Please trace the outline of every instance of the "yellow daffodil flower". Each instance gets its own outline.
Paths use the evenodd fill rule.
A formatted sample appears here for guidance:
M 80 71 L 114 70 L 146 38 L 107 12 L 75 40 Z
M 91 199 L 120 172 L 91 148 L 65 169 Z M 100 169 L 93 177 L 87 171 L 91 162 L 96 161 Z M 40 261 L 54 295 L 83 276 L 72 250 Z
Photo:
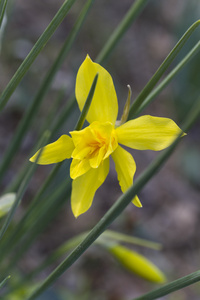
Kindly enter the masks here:
M 111 76 L 103 67 L 98 64 L 93 62 L 88 55 L 80 67 L 77 75 L 75 93 L 80 110 L 82 110 L 86 100 L 95 75 L 98 73 L 98 79 L 92 102 L 86 118 L 90 125 L 82 130 L 70 132 L 71 137 L 67 135 L 63 135 L 56 141 L 44 147 L 38 160 L 37 163 L 43 165 L 56 163 L 72 157 L 72 162 L 70 168 L 70 176 L 73 180 L 72 185 L 71 205 L 74 216 L 77 217 L 87 211 L 91 206 L 96 190 L 102 185 L 106 178 L 109 171 L 109 155 L 114 161 L 119 183 L 123 193 L 133 184 L 133 179 L 136 169 L 136 165 L 132 155 L 120 146 L 121 144 L 134 149 L 143 150 L 147 149 L 156 151 L 161 150 L 169 146 L 181 131 L 179 127 L 170 119 L 166 118 L 155 117 L 147 115 L 127 122 L 116 127 L 116 123 L 118 112 L 118 103 L 115 88 Z M 133 203 L 138 207 L 142 206 L 137 196 L 133 199 Z M 29 160 L 32 162 L 36 161 L 38 152 Z

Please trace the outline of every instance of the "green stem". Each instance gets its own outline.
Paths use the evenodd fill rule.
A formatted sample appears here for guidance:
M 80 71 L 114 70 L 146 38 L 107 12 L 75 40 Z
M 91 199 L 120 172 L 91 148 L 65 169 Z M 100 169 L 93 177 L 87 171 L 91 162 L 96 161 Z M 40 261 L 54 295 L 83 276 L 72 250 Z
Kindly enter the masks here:
M 2 288 L 6 283 L 8 279 L 10 279 L 11 276 L 7 276 L 0 284 L 0 288 Z
M 74 250 L 46 279 L 26 300 L 34 300 L 41 294 L 71 266 L 107 228 L 123 211 L 132 200 L 133 198 L 144 186 L 159 170 L 163 165 L 172 153 L 180 140 L 182 133 L 176 139 L 171 146 L 161 153 L 155 161 L 153 161 L 144 173 L 135 181 L 134 185 L 129 188 L 125 194 L 120 197 L 104 216 L 96 225 L 87 236 Z M 200 115 L 200 100 L 191 111 L 182 128 L 186 132 L 193 124 Z
M 50 132 L 51 132 L 52 116 L 54 115 L 55 117 L 55 111 L 57 111 L 57 108 L 64 95 L 64 91 L 62 90 L 61 90 L 56 100 L 51 107 L 47 116 L 40 131 L 39 136 L 40 138 L 43 134 L 43 132 L 44 132 L 50 128 Z M 10 184 L 7 186 L 5 191 L 6 193 L 11 192 L 15 192 L 19 187 L 19 186 L 23 179 L 25 175 L 28 171 L 30 166 L 29 162 L 26 161 L 24 165 L 22 167 L 20 171 Z M 30 155 L 28 155 L 28 157 L 32 157 L 36 151 L 40 148 L 39 142 L 37 142 L 31 151 Z
M 130 8 L 120 24 L 114 31 L 109 39 L 101 51 L 98 55 L 95 61 L 99 63 L 101 63 L 105 61 L 109 56 L 119 41 L 124 35 L 125 33 L 144 8 L 148 2 L 150 0 L 136 0 Z
M 200 48 L 200 42 L 198 42 L 186 56 L 182 60 L 166 77 L 152 92 L 148 95 L 144 101 L 140 106 L 137 111 L 137 115 L 134 111 L 134 114 L 129 114 L 129 117 L 132 118 L 138 116 L 152 101 L 169 83 L 179 72 L 193 57 L 195 55 L 199 52 Z
M 152 300 L 157 299 L 164 296 L 176 291 L 200 281 L 200 270 L 183 277 L 164 285 L 165 286 L 163 286 L 148 293 L 134 299 L 132 300 Z
M 7 255 L 9 251 L 13 249 L 18 241 L 22 236 L 24 234 L 27 232 L 27 223 L 32 223 L 33 221 L 32 226 L 38 218 L 42 212 L 42 210 L 46 209 L 46 199 L 49 203 L 49 201 L 48 197 L 41 202 L 41 196 L 42 196 L 44 192 L 52 181 L 59 170 L 62 163 L 58 163 L 52 170 L 50 174 L 44 183 L 41 188 L 35 196 L 28 208 L 25 215 L 22 218 L 19 222 L 10 233 L 10 234 L 5 237 L 5 239 L 1 245 L 0 251 L 0 255 L 1 259 L 6 255 Z M 30 165 L 29 163 L 29 167 L 30 169 Z
M 61 7 L 50 23 L 46 29 L 35 44 L 31 51 L 30 52 L 24 60 L 12 78 L 3 92 L 0 98 L 0 110 L 2 110 L 8 101 L 22 79 L 28 70 L 48 41 L 66 16 L 72 6 L 76 0 L 66 0 Z
M 16 290 L 19 289 L 26 284 L 39 273 L 50 265 L 54 263 L 60 258 L 68 252 L 75 248 L 83 239 L 87 234 L 87 232 L 84 232 L 70 239 L 62 245 L 51 254 L 39 265 L 31 272 L 24 277 L 25 278 L 20 278 L 19 281 L 14 284 L 14 286 L 13 286 L 3 294 L 3 297 L 5 297 L 5 295 L 12 293 Z M 2 299 L 1 297 L 0 295 L 0 299 Z
M 117 27 L 114 32 L 110 37 L 103 48 L 98 55 L 96 59 L 96 61 L 100 64 L 104 62 L 112 52 L 115 48 L 115 47 L 126 32 L 129 28 L 140 12 L 145 6 L 148 1 L 149 0 L 136 0 L 128 12 Z M 67 118 L 75 107 L 76 103 L 73 95 L 68 102 L 67 106 L 65 108 L 55 122 L 53 127 L 52 134 L 59 130 L 59 129 L 63 124 L 66 120 Z
M 94 0 L 88 0 L 81 13 L 70 34 L 63 46 L 57 58 L 50 69 L 34 99 L 28 109 L 19 125 L 14 135 L 11 143 L 6 151 L 1 163 L 0 170 L 0 179 L 2 178 L 5 172 L 15 156 L 14 155 L 19 148 L 24 137 L 32 123 L 37 112 L 44 98 L 47 93 L 56 74 L 66 57 L 80 29 Z
M 142 104 L 145 100 L 146 98 L 153 89 L 158 81 L 178 54 L 182 48 L 194 31 L 200 24 L 200 20 L 199 20 L 194 23 L 191 26 L 185 33 L 172 50 L 160 66 L 156 72 L 149 81 L 144 88 L 137 97 L 135 101 L 133 103 L 130 109 L 129 115 L 129 119 L 134 117 L 137 115 L 139 109 Z
M 0 29 L 1 27 L 4 16 L 6 8 L 8 1 L 9 0 L 0 0 Z
M 12 285 L 12 289 L 7 290 L 7 293 L 4 293 L 4 296 L 13 292 L 14 290 L 18 289 L 22 286 L 27 283 L 32 279 L 38 274 L 50 265 L 54 263 L 64 255 L 68 252 L 75 248 L 86 236 L 89 232 L 84 232 L 70 239 L 66 242 L 63 244 L 51 254 L 38 266 L 31 272 L 21 279 L 13 286 Z M 112 243 L 116 243 L 116 241 L 121 242 L 130 243 L 132 244 L 141 246 L 151 248 L 155 250 L 160 250 L 161 248 L 161 244 L 138 238 L 127 235 L 117 232 L 109 230 L 106 230 L 101 236 L 98 240 L 94 241 L 99 245 L 105 245 L 108 241 Z
M 107 239 L 120 242 L 129 243 L 140 246 L 145 247 L 151 248 L 155 250 L 161 250 L 162 246 L 161 244 L 147 240 L 132 236 L 131 236 L 117 232 L 110 230 L 106 230 L 102 236 L 100 236 L 104 239 Z
M 89 109 L 92 101 L 93 97 L 97 82 L 98 78 L 98 72 L 95 76 L 91 87 L 86 101 L 82 111 L 76 125 L 74 130 L 80 130 L 82 127 L 84 123 Z
M 23 255 L 33 243 L 37 237 L 39 233 L 43 231 L 49 223 L 57 214 L 60 210 L 62 206 L 66 203 L 69 198 L 66 196 L 71 194 L 71 179 L 67 180 L 63 180 L 58 189 L 50 196 L 45 200 L 45 204 L 42 208 L 41 212 L 37 216 L 37 218 L 30 220 L 27 225 L 27 234 L 23 238 L 19 244 L 19 246 L 12 257 L 9 261 L 9 264 L 4 268 L 6 269 L 1 269 L 1 272 L 9 272 L 13 268 Z
M 19 204 L 28 186 L 28 184 L 30 181 L 35 171 L 37 166 L 35 162 L 32 166 L 31 166 L 22 183 L 23 184 L 21 184 L 16 196 L 16 199 L 11 208 L 0 231 L 0 240 L 1 240 L 7 229 Z M 49 132 L 46 132 L 43 136 L 41 140 L 41 146 L 43 146 L 46 142 L 49 136 Z M 36 161 L 37 162 L 38 159 L 41 153 L 39 153 L 37 158 Z
M 63 163 L 61 162 L 54 168 L 49 177 L 46 181 L 41 191 L 37 194 L 33 200 L 29 210 L 22 220 L 18 224 L 14 230 L 1 246 L 0 251 L 1 249 L 1 259 L 13 249 L 13 245 L 18 241 L 25 232 L 29 232 L 29 239 L 31 235 L 29 231 L 30 227 L 34 227 L 35 221 L 38 225 L 38 220 L 43 212 L 48 213 L 51 206 L 50 204 L 54 205 L 54 201 L 50 202 L 49 200 L 47 205 L 50 205 L 47 209 L 45 201 L 39 202 L 40 197 L 43 193 L 54 177 L 56 171 L 56 174 Z M 76 131 L 81 129 L 92 101 L 98 78 L 98 74 L 96 74 L 93 81 L 85 103 L 82 111 L 80 115 L 79 120 L 75 128 Z M 26 246 L 26 249 L 28 244 L 27 241 L 23 251 L 20 251 L 18 255 L 15 254 L 10 264 L 13 265 L 12 261 L 17 262 L 15 260 L 20 258 Z M 44 220 L 42 217 L 42 223 Z

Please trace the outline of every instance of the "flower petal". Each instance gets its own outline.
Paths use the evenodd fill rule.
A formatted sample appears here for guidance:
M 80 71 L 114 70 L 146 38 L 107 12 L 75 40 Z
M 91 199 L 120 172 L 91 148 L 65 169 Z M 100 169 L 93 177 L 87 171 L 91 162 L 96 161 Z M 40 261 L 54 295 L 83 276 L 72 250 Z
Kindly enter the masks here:
M 81 160 L 75 159 L 73 159 L 71 164 L 70 167 L 70 177 L 73 179 L 75 179 L 80 176 L 84 174 L 91 168 L 89 162 L 89 160 L 85 159 Z
M 181 130 L 174 121 L 168 118 L 155 117 L 147 115 L 131 120 L 115 129 L 118 137 L 118 142 L 134 149 L 143 150 L 151 150 L 158 151 L 168 147 L 181 132 Z
M 89 159 L 89 163 L 92 168 L 98 168 L 100 164 L 104 158 L 106 153 L 106 147 L 104 146 L 102 147 L 97 151 L 95 152 L 99 153 L 93 157 Z
M 142 206 L 142 205 L 137 195 L 136 195 L 132 201 L 133 204 L 137 207 L 141 208 Z
M 75 217 L 77 217 L 85 212 L 89 209 L 92 204 L 92 203 L 96 190 L 102 185 L 106 178 L 109 171 L 109 159 L 105 159 L 99 167 L 95 169 L 91 168 L 88 172 L 72 181 L 72 187 L 71 204 L 73 213 Z
M 68 158 L 70 158 L 72 153 L 74 149 L 74 145 L 72 140 L 73 139 L 66 135 L 62 135 L 57 141 L 53 142 L 42 148 L 42 151 L 38 161 L 37 164 L 46 165 L 60 162 Z M 30 159 L 31 162 L 35 162 L 38 154 L 41 149 L 40 148 Z
M 115 168 L 118 175 L 118 178 L 121 189 L 124 194 L 128 188 L 133 184 L 133 177 L 135 173 L 136 169 L 136 165 L 134 160 L 131 154 L 122 148 L 123 147 L 118 146 L 114 152 L 111 155 L 113 159 L 115 164 Z M 131 201 L 138 207 L 142 207 L 142 205 L 139 200 L 137 196 Z
M 90 124 L 94 121 L 106 122 L 108 121 L 114 124 L 117 118 L 118 112 L 118 103 L 115 89 L 111 75 L 101 66 L 98 64 L 93 62 L 87 54 L 87 57 L 79 68 L 76 80 L 76 87 L 75 89 L 76 97 L 80 110 L 82 110 L 84 105 L 90 89 L 94 78 L 97 73 L 99 74 L 98 80 L 91 105 L 86 118 Z

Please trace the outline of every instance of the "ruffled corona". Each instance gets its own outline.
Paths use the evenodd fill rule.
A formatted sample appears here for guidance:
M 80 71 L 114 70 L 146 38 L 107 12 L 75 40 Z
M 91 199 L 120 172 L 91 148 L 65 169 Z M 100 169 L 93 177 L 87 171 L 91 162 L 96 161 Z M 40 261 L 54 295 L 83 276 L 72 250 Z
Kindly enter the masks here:
M 102 123 L 96 121 L 89 126 L 82 130 L 70 132 L 75 147 L 72 153 L 72 157 L 76 162 L 71 165 L 71 171 L 70 169 L 71 178 L 75 179 L 77 177 L 85 173 L 86 170 L 90 168 L 98 168 L 102 161 L 109 157 L 114 151 L 118 147 L 117 136 L 114 127 L 110 122 Z M 84 161 L 86 162 L 83 164 L 88 166 L 84 171 L 79 165 Z

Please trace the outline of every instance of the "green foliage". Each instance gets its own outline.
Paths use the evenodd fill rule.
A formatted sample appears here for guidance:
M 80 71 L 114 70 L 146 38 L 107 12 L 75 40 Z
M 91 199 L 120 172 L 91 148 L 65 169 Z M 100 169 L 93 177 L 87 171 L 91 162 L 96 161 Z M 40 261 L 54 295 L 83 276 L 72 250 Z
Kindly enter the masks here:
M 71 191 L 71 180 L 69 176 L 69 164 L 59 163 L 54 167 L 33 198 L 21 218 L 15 218 L 16 211 L 20 208 L 21 202 L 32 183 L 32 179 L 37 169 L 37 164 L 30 164 L 26 158 L 23 166 L 16 176 L 2 192 L 0 199 L 0 216 L 1 220 L 0 237 L 1 280 L 0 284 L 2 295 L 0 299 L 32 300 L 40 298 L 58 279 L 68 269 L 94 244 L 102 253 L 106 250 L 126 268 L 148 280 L 162 283 L 164 280 L 164 276 L 159 269 L 142 256 L 118 243 L 130 243 L 136 246 L 148 247 L 157 250 L 162 249 L 160 244 L 108 230 L 107 229 L 123 212 L 133 199 L 146 185 L 167 161 L 181 140 L 182 132 L 173 143 L 154 160 L 134 182 L 132 186 L 111 206 L 100 220 L 89 231 L 78 234 L 67 240 L 50 254 L 37 266 L 25 276 L 18 275 L 12 280 L 13 274 L 17 274 L 19 260 L 27 254 L 29 249 L 37 238 L 62 211 L 65 203 L 69 200 Z M 54 78 L 63 65 L 68 54 L 73 60 L 73 47 L 75 40 L 82 29 L 89 11 L 93 4 L 94 0 L 87 0 L 57 56 L 39 86 L 35 88 L 36 92 L 21 120 L 6 152 L 1 160 L 0 169 L 0 180 L 3 182 L 12 161 L 16 159 L 18 151 L 23 144 L 27 135 L 31 130 L 31 125 L 38 120 L 38 112 L 41 107 L 46 105 L 45 97 L 52 86 Z M 130 107 L 131 89 L 130 89 L 121 122 L 134 118 L 151 103 L 192 58 L 199 53 L 200 45 L 199 41 L 190 49 L 176 66 L 172 68 L 172 64 L 178 56 L 200 24 L 200 19 L 190 26 L 139 94 Z M 73 7 L 73 13 L 77 14 L 77 8 L 74 4 L 82 1 L 66 0 L 62 5 L 40 37 L 14 74 L 0 96 L 0 108 L 2 116 L 6 110 L 5 107 L 13 94 L 29 71 L 38 57 L 53 35 Z M 51 106 L 49 113 L 45 112 L 42 129 L 38 135 L 38 141 L 32 152 L 48 143 L 61 129 L 75 109 L 76 104 L 73 94 L 62 107 L 63 92 L 59 91 L 55 101 Z M 126 32 L 146 6 L 149 0 L 136 0 L 113 32 L 112 32 L 97 56 L 96 61 L 102 64 L 108 61 L 116 46 L 120 43 Z M 149 300 L 164 296 L 200 280 L 199 271 L 193 273 L 163 286 L 134 300 Z M 183 165 L 184 170 L 194 184 L 198 186 L 199 172 L 197 165 L 199 158 L 198 150 L 184 154 L 189 158 Z M 200 99 L 197 99 L 188 110 L 180 128 L 187 133 L 200 116 Z M 98 74 L 96 74 L 84 108 L 75 126 L 75 130 L 80 130 L 84 124 L 98 81 Z M 0 45 L 6 43 L 6 38 L 3 34 L 5 27 L 7 0 L 0 0 Z M 34 282 L 38 275 L 53 264 L 53 271 L 44 280 L 39 283 Z M 76 295 L 72 295 L 69 291 L 70 299 L 76 299 Z M 169 66 L 173 69 L 164 77 L 165 72 L 169 70 Z M 90 297 L 89 291 L 82 299 Z M 61 110 L 57 112 L 58 106 L 62 106 Z M 63 169 L 68 178 L 63 176 Z M 8 25 L 10 20 L 8 16 Z

